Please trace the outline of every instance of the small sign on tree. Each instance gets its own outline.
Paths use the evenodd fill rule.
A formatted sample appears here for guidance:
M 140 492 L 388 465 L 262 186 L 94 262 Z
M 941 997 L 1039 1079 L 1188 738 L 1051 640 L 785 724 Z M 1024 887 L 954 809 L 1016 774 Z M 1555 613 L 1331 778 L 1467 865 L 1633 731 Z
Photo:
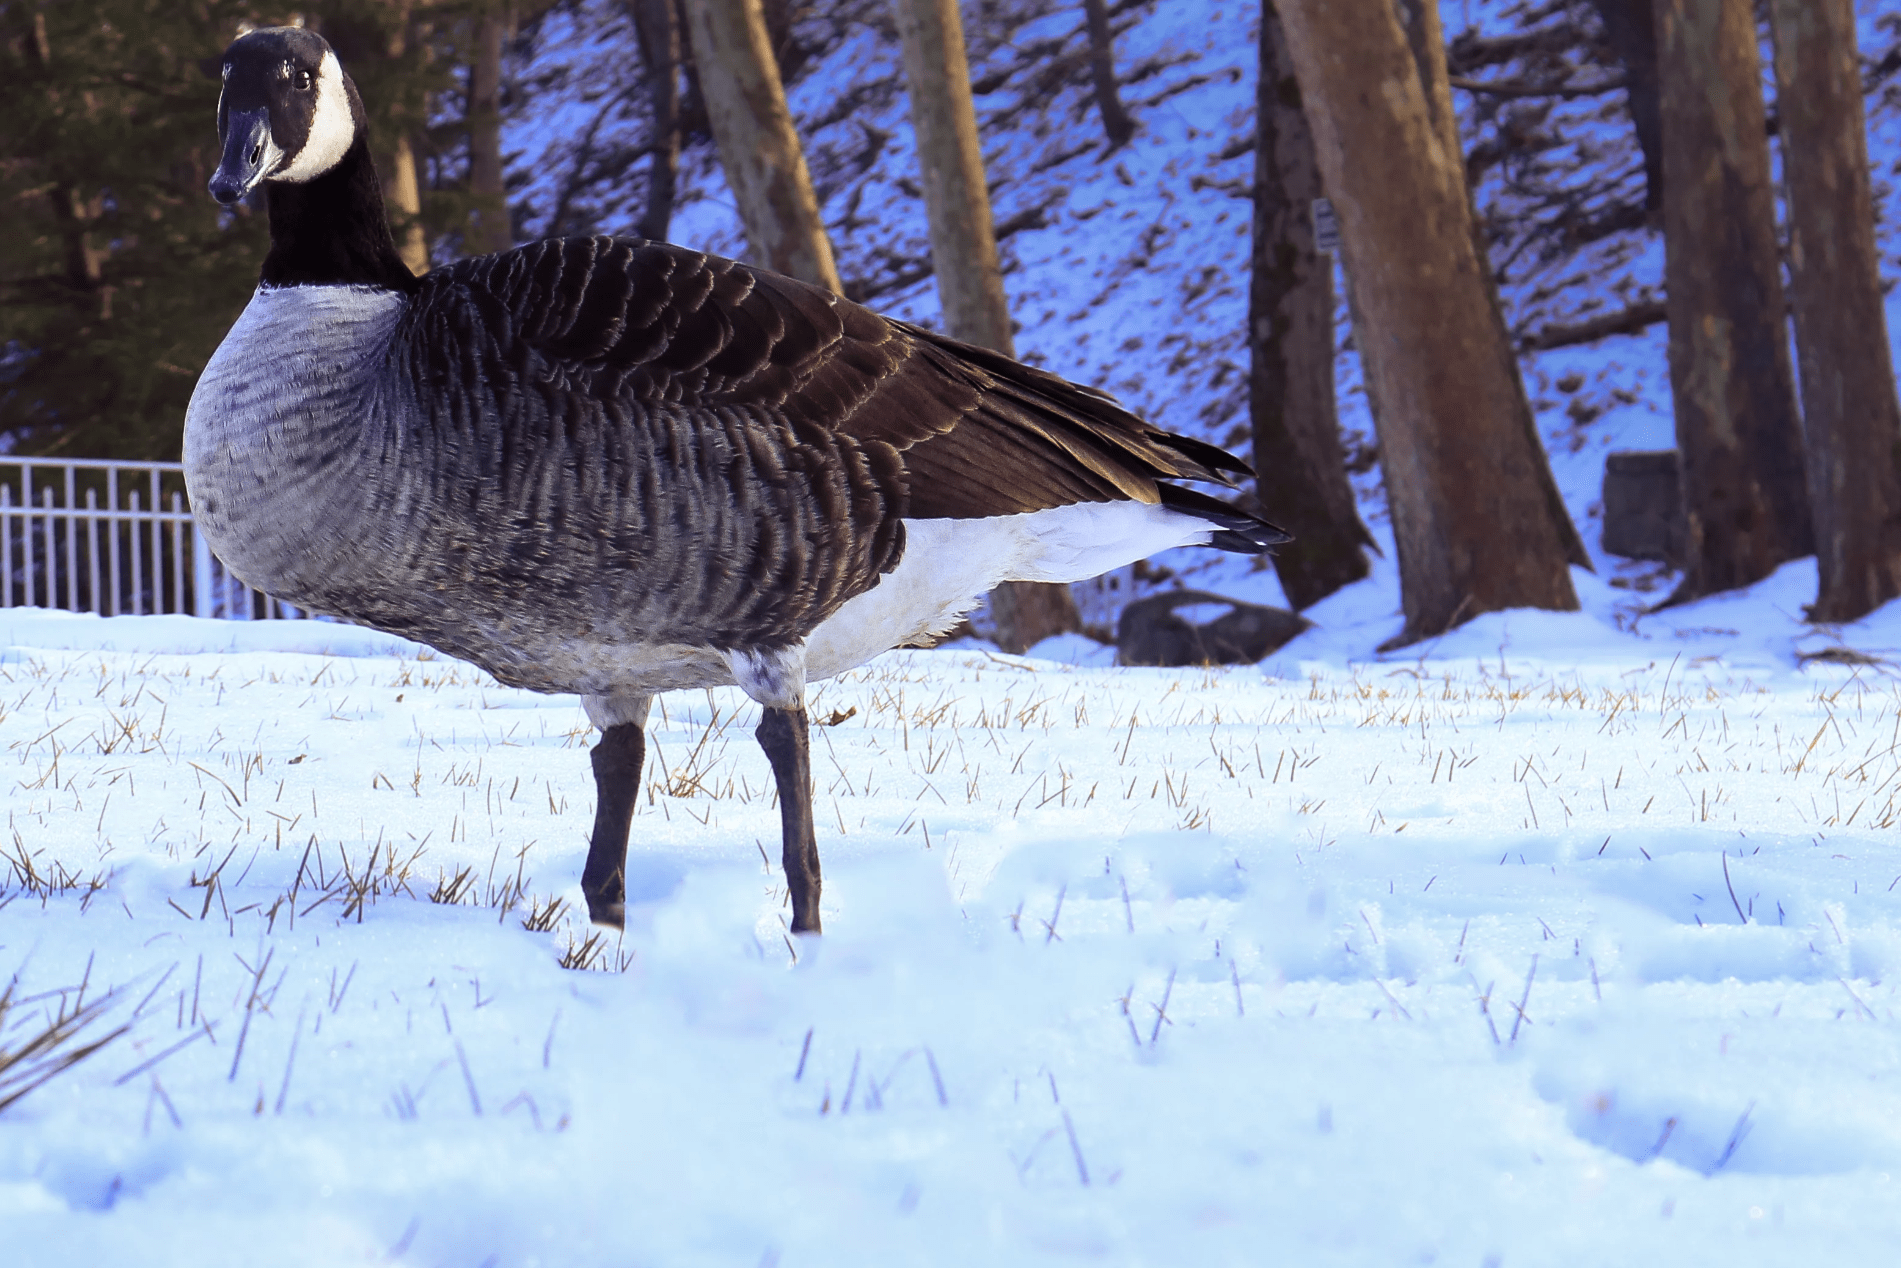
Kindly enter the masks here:
M 1317 198 L 1311 203 L 1316 251 L 1338 253 L 1340 242 L 1338 222 L 1330 200 L 1326 198 Z

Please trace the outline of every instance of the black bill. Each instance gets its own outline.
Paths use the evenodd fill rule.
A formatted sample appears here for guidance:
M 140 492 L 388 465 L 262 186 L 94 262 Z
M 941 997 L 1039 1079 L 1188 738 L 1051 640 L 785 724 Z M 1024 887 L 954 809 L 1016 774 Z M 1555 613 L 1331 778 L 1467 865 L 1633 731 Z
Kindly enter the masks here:
M 265 166 L 267 154 L 275 150 L 271 136 L 268 109 L 231 111 L 228 116 L 221 163 L 209 183 L 209 192 L 221 205 L 230 206 L 247 196 L 268 173 Z

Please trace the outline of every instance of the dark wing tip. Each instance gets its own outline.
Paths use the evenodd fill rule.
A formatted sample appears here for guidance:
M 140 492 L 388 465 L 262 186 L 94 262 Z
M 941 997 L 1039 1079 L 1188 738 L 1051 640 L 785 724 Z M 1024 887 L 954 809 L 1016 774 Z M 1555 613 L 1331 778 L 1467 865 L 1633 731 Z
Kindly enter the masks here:
M 1216 527 L 1207 545 L 1217 549 L 1244 554 L 1270 553 L 1273 547 L 1292 541 L 1292 536 L 1274 524 L 1228 503 L 1196 491 L 1161 482 L 1158 486 L 1163 506 L 1200 518 Z
M 1224 529 L 1218 530 L 1211 535 L 1208 545 L 1216 549 L 1243 554 L 1272 554 L 1273 547 L 1292 541 L 1293 537 L 1270 523 L 1262 522 L 1262 527 L 1265 531 L 1253 530 L 1246 532 Z
M 1230 477 L 1251 478 L 1256 474 L 1250 465 L 1222 448 L 1194 438 L 1174 433 L 1151 431 L 1151 438 L 1208 471 L 1210 478 L 1222 483 L 1232 485 L 1235 481 Z

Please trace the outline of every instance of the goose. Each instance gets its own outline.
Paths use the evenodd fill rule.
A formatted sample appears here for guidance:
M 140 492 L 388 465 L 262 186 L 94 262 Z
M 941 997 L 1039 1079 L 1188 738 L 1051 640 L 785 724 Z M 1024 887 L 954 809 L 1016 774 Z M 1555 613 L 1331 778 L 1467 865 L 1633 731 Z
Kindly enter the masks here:
M 624 871 L 651 704 L 658 691 L 735 685 L 763 710 L 756 731 L 778 791 L 792 932 L 819 934 L 821 875 L 814 832 L 805 686 L 949 629 L 1000 581 L 1076 582 L 1171 547 L 1194 544 L 1256 554 L 1290 538 L 1269 522 L 1174 481 L 1232 485 L 1250 469 L 1220 448 L 1148 425 L 1103 393 L 869 310 L 813 285 L 675 245 L 612 235 L 550 239 L 412 275 L 397 254 L 368 147 L 363 102 L 326 40 L 299 27 L 246 32 L 224 52 L 217 123 L 222 155 L 208 191 L 229 208 L 262 186 L 271 240 L 255 293 L 201 374 L 188 407 L 182 454 L 196 525 L 225 565 L 246 583 L 295 605 L 417 640 L 480 666 L 504 685 L 579 696 L 600 738 L 590 753 L 598 801 L 581 883 L 593 921 L 619 927 L 625 919 Z

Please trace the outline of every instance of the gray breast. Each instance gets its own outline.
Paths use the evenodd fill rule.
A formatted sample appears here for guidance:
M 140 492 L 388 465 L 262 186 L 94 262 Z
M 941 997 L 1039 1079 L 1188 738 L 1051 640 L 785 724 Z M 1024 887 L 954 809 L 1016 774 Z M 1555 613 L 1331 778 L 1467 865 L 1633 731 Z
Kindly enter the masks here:
M 385 385 L 381 358 L 404 311 L 404 297 L 384 290 L 349 286 L 261 287 L 205 368 L 188 407 L 182 455 L 196 523 L 220 558 L 245 581 L 282 598 L 304 604 L 331 575 L 346 568 L 352 534 L 335 527 L 360 521 L 359 439 Z

